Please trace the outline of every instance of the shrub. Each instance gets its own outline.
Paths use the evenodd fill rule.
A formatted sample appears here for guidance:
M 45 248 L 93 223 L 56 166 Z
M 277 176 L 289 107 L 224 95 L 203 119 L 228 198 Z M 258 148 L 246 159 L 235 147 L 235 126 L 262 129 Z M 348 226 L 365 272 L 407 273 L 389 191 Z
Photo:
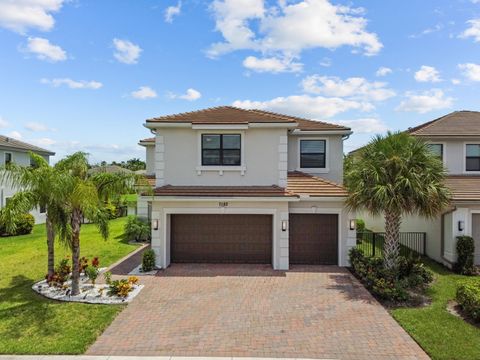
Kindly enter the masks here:
M 400 301 L 409 300 L 409 295 L 408 290 L 415 288 L 420 288 L 425 286 L 433 280 L 433 274 L 420 263 L 419 259 L 409 258 L 400 258 L 400 265 L 397 272 L 392 272 L 386 269 L 383 264 L 383 259 L 379 258 L 368 257 L 364 255 L 363 250 L 353 247 L 350 251 L 350 259 L 352 267 L 354 271 L 369 290 L 377 296 L 385 300 Z
M 454 267 L 455 271 L 461 274 L 466 275 L 471 275 L 475 274 L 474 259 L 474 239 L 469 236 L 458 236 L 457 239 L 456 249 L 457 251 L 457 261 Z
M 81 273 L 85 272 L 85 270 L 88 266 L 88 259 L 86 257 L 82 257 L 81 259 L 80 257 L 78 264 L 79 268 L 79 272 Z
M 55 267 L 54 274 L 51 276 L 46 276 L 47 283 L 51 286 L 56 286 L 61 287 L 67 281 L 70 276 L 71 271 L 70 260 L 69 258 L 65 258 L 60 261 L 60 263 Z
M 105 205 L 104 209 L 107 215 L 107 218 L 111 220 L 112 219 L 114 219 L 118 217 L 118 212 L 117 208 L 114 204 L 110 203 L 109 203 Z
M 20 215 L 15 224 L 16 231 L 12 232 L 7 232 L 5 224 L 0 224 L 0 235 L 5 236 L 13 236 L 30 234 L 32 231 L 35 224 L 35 220 L 33 216 L 28 213 Z
M 365 230 L 365 221 L 361 219 L 357 219 L 356 222 L 356 231 L 359 232 L 364 232 Z
M 85 270 L 85 273 L 90 281 L 91 281 L 92 285 L 95 285 L 96 279 L 98 278 L 99 272 L 98 268 L 92 265 L 88 266 L 87 266 Z
M 116 280 L 110 282 L 109 287 L 108 295 L 110 296 L 114 296 L 127 297 L 129 293 L 133 290 L 133 286 L 137 284 L 138 280 L 138 278 L 133 276 L 128 279 L 124 279 Z
M 150 240 L 151 232 L 150 226 L 149 222 L 135 216 L 129 216 L 125 225 L 124 229 L 124 233 L 127 240 L 146 241 Z
M 103 276 L 107 285 L 110 285 L 112 281 L 111 279 L 112 275 L 113 274 L 109 271 L 108 271 L 104 273 Z
M 456 299 L 459 304 L 467 315 L 476 321 L 480 321 L 480 281 L 476 281 L 475 283 L 466 283 L 462 284 L 458 287 L 456 295 Z
M 142 260 L 142 271 L 144 272 L 148 272 L 153 270 L 155 266 L 155 253 L 152 249 L 148 249 L 143 253 Z

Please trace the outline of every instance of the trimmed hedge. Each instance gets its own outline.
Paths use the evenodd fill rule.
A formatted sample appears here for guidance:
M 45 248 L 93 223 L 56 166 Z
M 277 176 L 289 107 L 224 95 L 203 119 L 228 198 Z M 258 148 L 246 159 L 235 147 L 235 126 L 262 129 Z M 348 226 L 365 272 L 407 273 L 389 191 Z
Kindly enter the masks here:
M 374 294 L 382 299 L 394 301 L 405 301 L 410 299 L 409 290 L 422 289 L 433 280 L 433 276 L 432 272 L 425 268 L 421 262 L 417 259 L 400 257 L 398 271 L 395 273 L 385 269 L 382 258 L 365 257 L 363 250 L 358 248 L 352 248 L 349 255 L 353 270 L 361 280 L 364 285 Z
M 142 260 L 142 271 L 144 272 L 148 272 L 153 270 L 155 266 L 155 254 L 154 250 L 150 249 L 148 249 L 143 253 Z
M 458 236 L 456 245 L 457 255 L 457 261 L 455 265 L 455 271 L 461 274 L 466 275 L 471 275 L 475 274 L 474 259 L 474 255 L 475 247 L 473 238 L 469 236 Z
M 32 231 L 35 224 L 35 220 L 33 216 L 31 214 L 27 213 L 26 214 L 22 214 L 16 222 L 15 224 L 16 230 L 13 232 L 9 232 L 6 230 L 6 226 L 4 224 L 0 224 L 0 236 L 13 236 L 30 234 Z
M 480 280 L 475 283 L 466 283 L 462 284 L 458 287 L 456 295 L 456 299 L 459 304 L 467 315 L 476 321 L 480 321 Z

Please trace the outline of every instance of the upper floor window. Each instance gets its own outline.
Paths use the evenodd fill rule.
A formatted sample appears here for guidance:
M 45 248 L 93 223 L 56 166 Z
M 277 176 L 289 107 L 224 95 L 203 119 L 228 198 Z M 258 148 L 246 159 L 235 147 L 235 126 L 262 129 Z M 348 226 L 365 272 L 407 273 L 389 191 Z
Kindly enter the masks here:
M 466 171 L 480 171 L 480 144 L 467 144 L 466 147 Z
M 12 154 L 10 153 L 5 153 L 5 166 L 10 165 L 12 162 Z
M 326 140 L 300 140 L 300 168 L 326 168 Z
M 438 157 L 442 160 L 443 160 L 443 144 L 428 144 L 428 147 L 432 153 L 434 155 Z
M 202 134 L 202 166 L 241 166 L 241 134 Z

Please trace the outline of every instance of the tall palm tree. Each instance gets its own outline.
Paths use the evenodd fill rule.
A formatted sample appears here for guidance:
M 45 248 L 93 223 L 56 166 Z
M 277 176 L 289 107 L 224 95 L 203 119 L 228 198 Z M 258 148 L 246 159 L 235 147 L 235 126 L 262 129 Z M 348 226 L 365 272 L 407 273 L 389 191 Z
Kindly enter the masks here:
M 63 174 L 56 169 L 50 166 L 46 160 L 41 156 L 34 153 L 29 153 L 35 165 L 28 167 L 15 164 L 11 164 L 2 170 L 0 178 L 0 182 L 11 185 L 21 190 L 14 195 L 2 210 L 1 215 L 1 221 L 6 225 L 7 231 L 12 232 L 16 231 L 16 221 L 19 216 L 30 211 L 35 208 L 45 208 L 46 212 L 46 225 L 47 235 L 48 261 L 47 270 L 48 276 L 52 276 L 54 272 L 54 243 L 56 230 L 66 218 L 63 209 L 63 199 L 65 195 L 65 178 Z
M 393 270 L 397 269 L 400 246 L 399 237 L 402 217 L 406 215 L 417 215 L 427 218 L 432 218 L 440 214 L 449 203 L 449 189 L 444 185 L 445 171 L 442 161 L 430 151 L 427 144 L 421 140 L 403 132 L 389 133 L 385 136 L 377 136 L 347 162 L 345 177 L 345 184 L 349 192 L 346 204 L 353 210 L 365 210 L 374 216 L 383 215 L 385 220 L 385 231 L 384 264 L 387 269 Z
M 65 208 L 69 215 L 69 224 L 60 235 L 64 241 L 68 243 L 72 252 L 72 295 L 79 295 L 79 287 L 80 271 L 79 267 L 80 251 L 80 232 L 83 219 L 86 218 L 94 222 L 97 226 L 103 238 L 107 240 L 109 233 L 109 225 L 108 218 L 105 206 L 111 198 L 130 191 L 134 182 L 131 175 L 119 174 L 100 173 L 93 175 L 88 175 L 88 161 L 87 154 L 82 152 L 77 152 L 58 162 L 55 167 L 60 171 L 68 174 L 69 178 L 67 182 L 68 195 L 65 199 Z

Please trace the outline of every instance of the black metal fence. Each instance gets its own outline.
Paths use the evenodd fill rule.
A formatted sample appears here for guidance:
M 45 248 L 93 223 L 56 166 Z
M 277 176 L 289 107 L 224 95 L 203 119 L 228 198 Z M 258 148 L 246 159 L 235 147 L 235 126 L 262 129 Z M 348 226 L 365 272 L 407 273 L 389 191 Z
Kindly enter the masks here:
M 365 255 L 375 257 L 382 257 L 383 253 L 385 236 L 385 232 L 372 232 L 366 231 L 364 232 L 357 232 L 357 248 L 362 249 Z M 400 252 L 402 256 L 408 256 L 413 254 L 422 255 L 426 255 L 426 233 L 418 232 L 401 232 L 399 241 L 401 245 Z

